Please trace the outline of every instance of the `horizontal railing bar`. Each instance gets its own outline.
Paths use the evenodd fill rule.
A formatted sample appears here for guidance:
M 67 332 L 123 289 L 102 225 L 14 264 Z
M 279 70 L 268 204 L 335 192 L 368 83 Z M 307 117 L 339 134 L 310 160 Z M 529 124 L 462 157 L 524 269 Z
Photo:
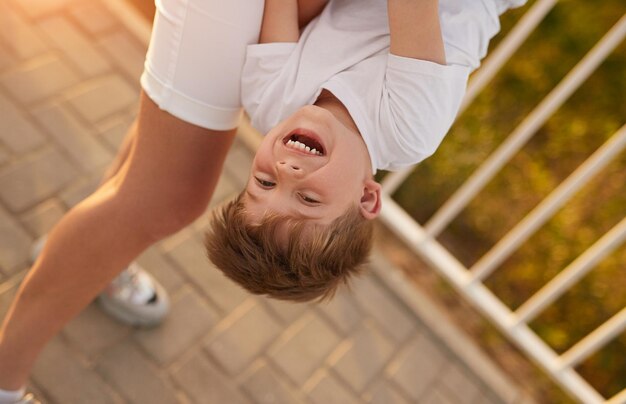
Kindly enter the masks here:
M 614 396 L 609 400 L 608 400 L 606 404 L 622 404 L 626 403 L 626 388 Z
M 442 247 L 434 240 L 426 235 L 421 226 L 387 194 L 383 194 L 382 209 L 380 216 L 381 220 L 392 230 L 405 241 L 404 242 L 415 250 L 425 259 L 436 268 L 455 285 L 463 289 L 472 282 L 467 270 L 455 257 Z M 511 321 L 508 317 L 501 320 Z
M 626 307 L 625 307 L 599 327 L 576 344 L 566 352 L 560 356 L 559 361 L 563 369 L 574 367 L 587 358 L 592 354 L 600 349 L 607 343 L 623 331 L 626 327 Z
M 510 231 L 497 242 L 495 246 L 476 262 L 471 269 L 476 279 L 484 279 L 538 229 L 581 188 L 601 170 L 626 147 L 626 125 L 624 125 L 608 140 L 599 148 L 566 179 Z
M 527 323 L 533 319 L 546 307 L 557 299 L 574 284 L 590 271 L 596 264 L 626 241 L 626 218 L 623 219 L 583 253 L 515 311 L 517 317 L 517 321 Z
M 589 76 L 626 36 L 626 14 L 605 35 L 566 76 L 540 103 L 470 177 L 444 204 L 425 225 L 425 229 L 430 236 L 437 236 L 484 187 L 536 132 L 545 122 Z
M 472 283 L 467 269 L 449 252 L 434 239 L 428 236 L 417 222 L 388 195 L 383 194 L 383 207 L 380 217 L 381 221 L 435 269 L 444 275 L 459 292 L 497 326 L 533 360 L 543 368 L 558 383 L 568 392 L 582 402 L 588 404 L 604 403 L 605 399 L 573 369 L 560 369 L 558 357 L 554 351 L 543 341 L 525 324 L 518 324 L 513 313 L 486 287 L 481 283 Z
M 460 115 L 482 90 L 495 76 L 501 68 L 523 43 L 545 16 L 556 4 L 557 0 L 540 0 L 535 3 L 524 15 L 511 31 L 491 53 L 485 60 L 481 67 L 474 73 L 468 85 L 466 93 L 459 109 L 458 115 Z M 383 191 L 391 194 L 398 188 L 410 174 L 414 168 L 409 168 L 390 173 L 382 182 Z

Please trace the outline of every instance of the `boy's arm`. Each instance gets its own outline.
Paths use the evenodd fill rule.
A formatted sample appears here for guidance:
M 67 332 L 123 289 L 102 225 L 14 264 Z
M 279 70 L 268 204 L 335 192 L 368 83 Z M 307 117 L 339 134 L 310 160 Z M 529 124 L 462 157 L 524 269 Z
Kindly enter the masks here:
M 297 42 L 299 38 L 298 15 L 298 0 L 265 0 L 265 5 L 260 36 L 259 43 L 288 42 Z
M 300 29 L 302 29 L 312 20 L 320 14 L 328 2 L 328 0 L 298 0 L 298 21 Z
M 441 64 L 446 64 L 445 53 L 438 12 L 438 0 L 388 0 L 388 12 L 391 38 L 390 51 L 394 55 L 430 61 Z

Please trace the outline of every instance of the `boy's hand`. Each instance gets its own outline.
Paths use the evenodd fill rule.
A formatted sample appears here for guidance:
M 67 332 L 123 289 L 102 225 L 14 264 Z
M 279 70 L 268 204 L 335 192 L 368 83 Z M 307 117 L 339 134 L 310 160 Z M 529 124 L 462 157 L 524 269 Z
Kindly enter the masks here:
M 265 5 L 259 43 L 286 42 L 297 42 L 299 38 L 298 13 L 298 0 L 265 0 Z
M 390 52 L 395 55 L 430 61 L 441 64 L 446 64 L 444 47 L 438 12 L 438 0 L 388 0 L 388 11 L 391 40 Z

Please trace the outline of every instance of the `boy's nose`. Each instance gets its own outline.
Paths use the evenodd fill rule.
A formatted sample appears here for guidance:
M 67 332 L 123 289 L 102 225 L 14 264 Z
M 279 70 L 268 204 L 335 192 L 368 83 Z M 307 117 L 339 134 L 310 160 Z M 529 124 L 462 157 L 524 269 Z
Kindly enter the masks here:
M 303 175 L 303 171 L 301 167 L 299 165 L 284 161 L 279 161 L 278 160 L 277 165 L 278 170 L 299 177 Z

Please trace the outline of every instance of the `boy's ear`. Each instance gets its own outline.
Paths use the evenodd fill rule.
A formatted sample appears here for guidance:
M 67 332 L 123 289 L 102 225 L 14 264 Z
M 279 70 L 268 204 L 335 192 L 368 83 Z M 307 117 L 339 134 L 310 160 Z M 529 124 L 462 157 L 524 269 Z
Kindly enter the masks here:
M 363 189 L 363 193 L 360 202 L 360 209 L 361 213 L 365 218 L 369 220 L 373 219 L 379 215 L 381 207 L 381 185 L 376 182 L 372 179 L 367 179 L 364 183 Z

